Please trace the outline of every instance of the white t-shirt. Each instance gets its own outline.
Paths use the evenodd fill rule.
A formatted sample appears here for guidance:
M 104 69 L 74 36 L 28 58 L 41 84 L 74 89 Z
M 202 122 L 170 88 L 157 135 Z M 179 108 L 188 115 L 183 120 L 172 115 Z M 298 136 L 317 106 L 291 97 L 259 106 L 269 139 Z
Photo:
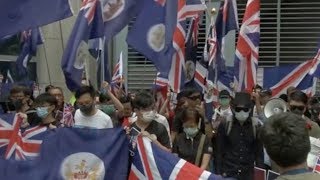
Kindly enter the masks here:
M 215 121 L 216 120 L 218 115 L 221 116 L 226 117 L 230 115 L 232 115 L 232 111 L 230 107 L 228 107 L 228 108 L 224 110 L 220 109 L 220 107 L 216 108 L 212 117 L 212 121 Z
M 77 111 L 76 109 L 74 120 L 75 118 L 75 124 L 74 126 L 82 127 L 86 127 L 98 129 L 113 128 L 113 124 L 111 119 L 108 115 L 104 113 L 100 110 L 98 108 L 97 113 L 91 116 L 86 116 L 78 109 Z

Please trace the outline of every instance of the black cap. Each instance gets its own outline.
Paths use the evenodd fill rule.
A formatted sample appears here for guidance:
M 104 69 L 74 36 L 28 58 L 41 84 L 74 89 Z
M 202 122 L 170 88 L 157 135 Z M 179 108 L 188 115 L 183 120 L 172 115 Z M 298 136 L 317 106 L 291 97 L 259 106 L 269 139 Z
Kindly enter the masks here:
M 220 98 L 229 98 L 230 97 L 230 93 L 226 90 L 222 90 L 221 92 L 220 90 L 219 97 Z
M 236 106 L 242 106 L 246 107 L 251 108 L 252 104 L 251 95 L 249 93 L 243 92 L 239 92 L 235 94 L 235 97 L 233 101 L 233 105 Z

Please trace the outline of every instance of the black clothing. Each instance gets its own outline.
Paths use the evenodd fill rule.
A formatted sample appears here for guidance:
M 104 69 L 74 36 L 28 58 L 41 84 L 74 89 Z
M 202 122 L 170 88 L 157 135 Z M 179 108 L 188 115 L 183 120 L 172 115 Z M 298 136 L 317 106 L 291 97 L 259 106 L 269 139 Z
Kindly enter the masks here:
M 259 138 L 259 126 L 256 127 L 256 133 L 255 137 L 254 134 L 251 117 L 242 125 L 240 124 L 238 120 L 234 119 L 233 118 L 231 131 L 227 135 L 227 124 L 224 120 L 218 127 L 217 140 L 217 147 L 215 156 L 216 158 L 216 174 L 225 174 L 229 177 L 237 178 L 239 180 L 249 180 L 253 179 L 254 163 L 256 163 L 256 166 L 263 168 L 264 166 L 264 161 L 263 146 Z
M 183 133 L 183 128 L 182 115 L 182 111 L 178 111 L 178 113 L 177 111 L 174 117 L 172 129 L 173 132 L 177 132 L 178 134 Z M 199 129 L 204 135 L 205 133 L 205 123 L 203 118 L 201 118 L 200 121 L 200 125 Z
M 164 125 L 160 123 L 156 122 L 158 121 L 153 120 L 148 126 L 145 130 L 146 131 L 150 134 L 152 135 L 153 134 L 157 137 L 157 141 L 159 141 L 161 145 L 162 145 L 170 149 L 171 149 L 170 141 L 168 133 Z M 132 125 L 132 127 L 136 128 L 138 131 L 142 131 L 141 130 L 136 124 L 136 122 L 135 121 Z
M 184 133 L 180 133 L 175 139 L 173 143 L 173 147 L 172 152 L 178 154 L 179 157 L 193 164 L 195 164 L 196 157 L 202 134 L 203 133 L 199 132 L 198 133 L 193 139 L 187 138 L 186 134 Z M 203 154 L 212 154 L 212 147 L 209 139 L 206 137 L 204 142 L 201 159 L 200 160 L 200 165 L 202 161 Z

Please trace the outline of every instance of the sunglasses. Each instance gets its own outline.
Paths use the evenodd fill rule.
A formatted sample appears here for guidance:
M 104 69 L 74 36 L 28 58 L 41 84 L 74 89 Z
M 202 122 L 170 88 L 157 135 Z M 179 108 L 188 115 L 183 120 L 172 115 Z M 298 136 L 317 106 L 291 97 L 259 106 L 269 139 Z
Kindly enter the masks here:
M 235 107 L 235 112 L 241 112 L 239 111 L 249 112 L 250 108 L 242 107 Z
M 298 110 L 303 111 L 305 108 L 305 106 L 300 106 L 290 105 L 290 109 L 291 111 Z

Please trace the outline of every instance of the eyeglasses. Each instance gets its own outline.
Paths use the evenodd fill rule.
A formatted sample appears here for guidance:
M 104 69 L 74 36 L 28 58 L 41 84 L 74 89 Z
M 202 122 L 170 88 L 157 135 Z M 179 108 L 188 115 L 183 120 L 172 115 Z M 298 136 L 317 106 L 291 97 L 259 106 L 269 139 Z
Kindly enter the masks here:
M 235 107 L 235 111 L 238 112 L 242 111 L 247 112 L 249 112 L 250 108 L 242 107 Z
M 291 111 L 298 110 L 303 111 L 305 108 L 305 106 L 302 106 L 290 105 L 290 109 Z

